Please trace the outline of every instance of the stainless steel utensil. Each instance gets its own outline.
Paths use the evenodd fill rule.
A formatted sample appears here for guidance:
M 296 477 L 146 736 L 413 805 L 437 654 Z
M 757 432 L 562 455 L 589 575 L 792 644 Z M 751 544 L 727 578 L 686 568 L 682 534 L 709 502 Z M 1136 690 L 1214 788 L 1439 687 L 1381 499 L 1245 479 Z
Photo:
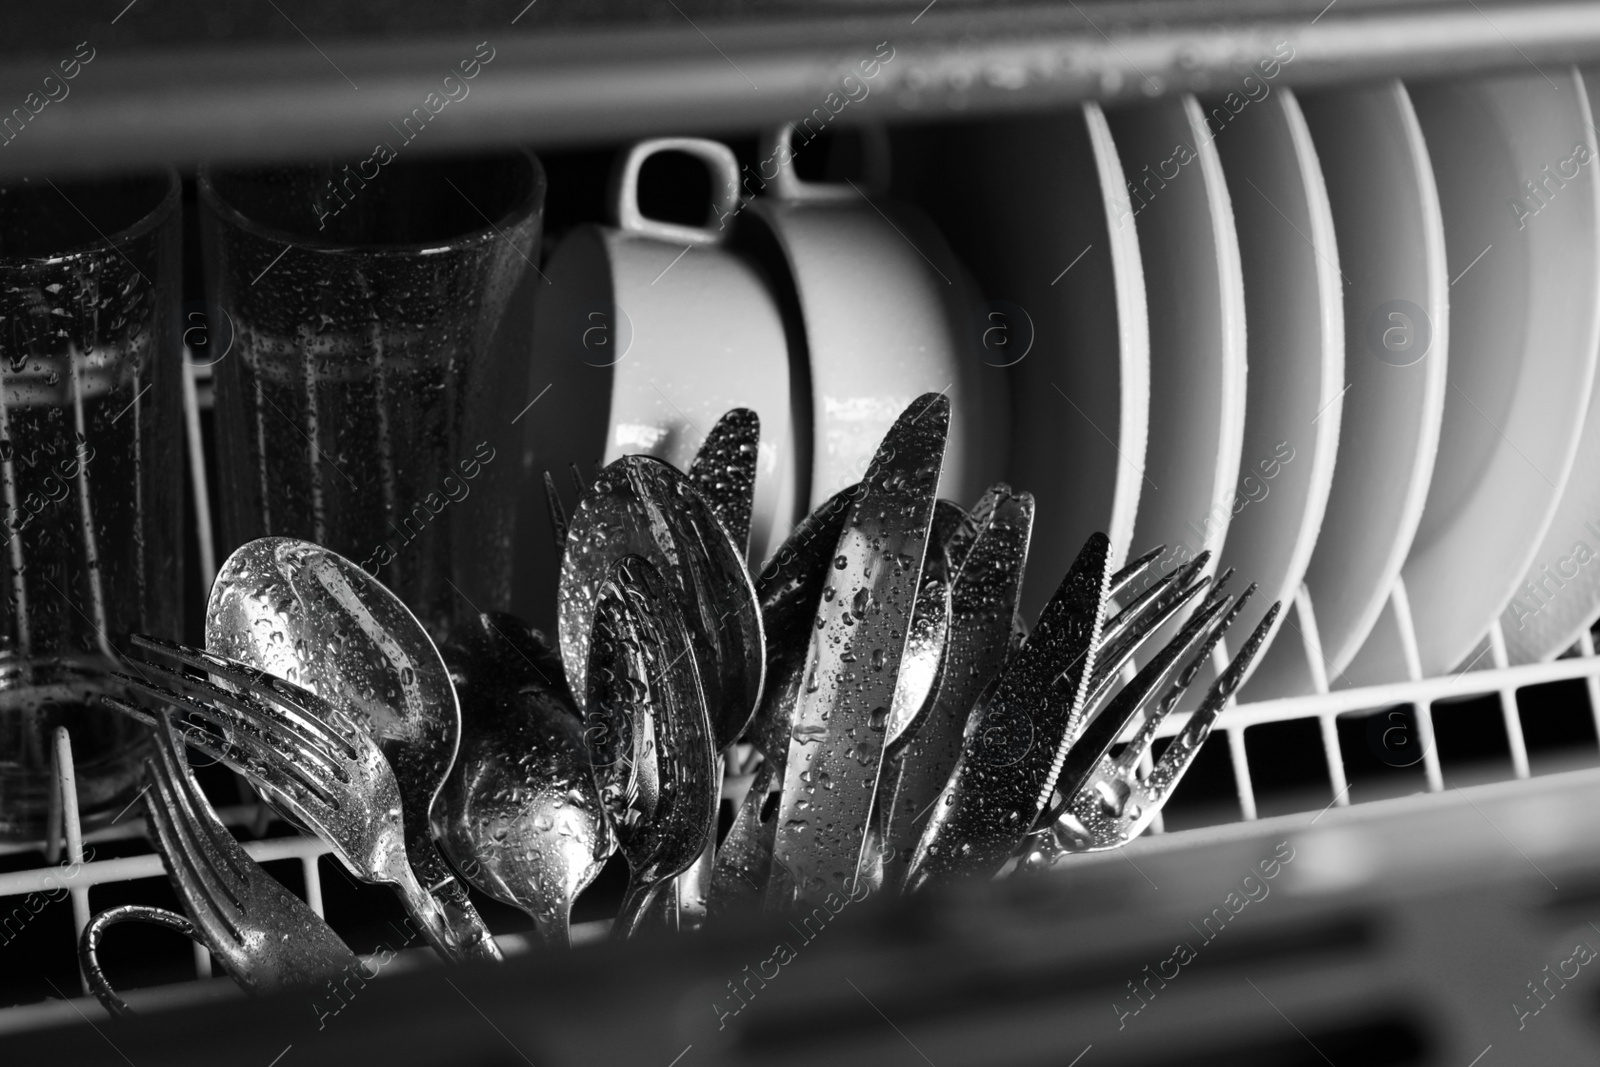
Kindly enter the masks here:
M 240 986 L 255 994 L 323 982 L 348 972 L 362 973 L 359 959 L 311 907 L 265 872 L 233 838 L 194 779 L 183 754 L 183 744 L 168 714 L 161 714 L 154 756 L 144 764 L 150 788 L 144 804 L 158 851 L 188 918 L 163 910 L 138 906 L 113 909 L 94 917 L 79 942 L 79 960 L 89 988 L 114 1017 L 132 1013 L 112 988 L 98 963 L 98 946 L 107 929 L 124 921 L 143 921 L 183 932 L 212 953 Z
M 720 417 L 698 449 L 688 473 L 722 523 L 741 558 L 748 555 L 760 438 L 760 421 L 756 411 L 736 407 Z M 657 909 L 663 924 L 673 929 L 698 929 L 707 917 L 716 843 L 712 838 L 698 859 L 659 896 Z M 719 753 L 716 779 L 721 782 L 726 761 L 725 755 Z
M 407 852 L 418 879 L 437 898 L 451 928 L 440 949 L 451 957 L 500 959 L 500 952 L 460 881 L 446 864 L 431 836 L 431 808 L 450 771 L 460 737 L 460 713 L 446 667 L 427 632 L 394 594 L 351 561 L 317 545 L 289 538 L 261 538 L 239 547 L 220 568 L 207 603 L 206 630 L 207 649 L 301 685 L 350 715 L 379 745 L 400 787 Z
M 929 700 L 942 667 L 951 621 L 951 582 L 956 570 L 951 567 L 946 546 L 951 537 L 971 519 L 965 510 L 949 501 L 936 500 L 924 557 L 920 586 L 914 601 L 900 670 L 885 732 L 885 750 L 893 749 L 905 736 L 916 732 L 931 706 Z
M 931 392 L 918 398 L 902 413 L 883 440 L 846 517 L 811 635 L 793 722 L 779 808 L 772 869 L 765 895 L 769 909 L 848 893 L 856 886 L 862 863 L 872 802 L 876 793 L 887 722 L 906 643 L 914 599 L 917 595 L 948 429 L 950 401 Z
M 1000 486 L 986 494 L 986 520 L 974 539 L 952 539 L 961 555 L 952 578 L 950 627 L 945 655 L 928 711 L 916 730 L 892 744 L 886 756 L 883 821 L 885 846 L 884 873 L 886 884 L 898 887 L 919 836 L 918 826 L 944 788 L 957 762 L 969 716 L 985 686 L 999 674 L 1009 649 L 1034 516 L 1033 497 Z
M 1199 751 L 1214 722 L 1238 688 L 1265 641 L 1282 602 L 1275 602 L 1147 776 L 1138 774 L 1138 764 L 1150 751 L 1158 728 L 1207 661 L 1213 649 L 1255 589 L 1254 584 L 1229 606 L 1224 597 L 1207 604 L 1106 710 L 1086 732 L 1069 756 L 1060 780 L 1064 808 L 1039 837 L 1041 848 L 1027 858 L 1030 865 L 1045 865 L 1063 852 L 1096 851 L 1119 847 L 1142 833 L 1169 798 Z M 1112 756 L 1111 746 L 1135 716 L 1144 710 L 1161 679 L 1182 656 L 1198 646 L 1196 653 L 1119 755 Z M 1226 606 L 1227 615 L 1217 617 Z
M 760 419 L 756 412 L 747 408 L 735 408 L 724 414 L 712 428 L 696 453 L 688 474 L 723 524 L 741 558 L 748 556 L 760 439 Z
M 632 937 L 661 887 L 690 866 L 714 838 L 719 790 L 713 735 L 689 631 L 672 589 L 646 558 L 623 555 L 597 589 L 589 663 L 586 726 L 601 797 L 611 815 L 620 848 L 630 867 L 630 882 L 612 932 L 614 939 Z
M 144 677 L 117 676 L 131 693 L 183 713 L 182 741 L 242 775 L 276 807 L 323 839 L 356 878 L 393 888 L 426 937 L 446 959 L 460 961 L 478 954 L 454 939 L 459 929 L 418 879 L 408 861 L 401 789 L 377 744 L 349 714 L 306 689 L 251 666 L 196 649 L 135 635 L 134 645 L 211 676 L 214 683 L 147 660 L 138 666 Z M 155 726 L 153 713 L 127 700 L 102 696 L 102 703 Z
M 546 944 L 567 946 L 571 903 L 598 873 L 615 846 L 598 793 L 580 719 L 561 689 L 546 681 L 550 664 L 539 666 L 542 650 L 527 627 L 508 615 L 481 615 L 474 626 L 461 626 L 455 645 L 446 649 L 462 710 L 462 738 L 454 767 L 435 805 L 435 819 L 444 852 L 468 881 L 497 900 L 526 911 Z
M 795 705 L 816 614 L 849 506 L 861 488 L 854 484 L 834 496 L 800 522 L 755 580 L 766 639 L 766 680 L 760 705 L 746 733 L 764 757 L 716 855 L 710 888 L 709 911 L 715 916 L 758 904 L 764 899 L 776 830 L 777 794 L 783 781 Z
M 1210 558 L 1205 553 L 1155 582 L 1108 622 L 1103 622 L 1106 602 L 1129 593 L 1156 563 L 1160 549 L 1145 555 L 1105 581 L 1099 601 L 1080 599 L 1078 624 L 1093 624 L 1086 638 L 1080 629 L 1072 642 L 1051 642 L 1051 631 L 1060 626 L 1076 573 L 1091 572 L 1102 535 L 1093 536 L 1032 635 L 975 707 L 958 762 L 918 843 L 905 882 L 909 890 L 971 874 L 992 873 L 1018 854 L 1030 830 L 1017 834 L 1016 825 L 1053 821 L 1059 810 L 1045 808 L 1061 787 L 1061 808 L 1076 805 L 1088 767 L 1092 768 L 1147 704 L 1149 695 L 1178 661 L 1202 644 L 1207 652 L 1238 612 L 1218 618 L 1227 601 L 1218 594 L 1209 599 L 1195 617 L 1097 717 L 1090 718 L 1137 650 L 1212 582 L 1201 574 Z M 1173 703 L 1198 673 L 1197 666 L 1180 674 Z M 1038 757 L 1039 749 L 1056 754 L 1052 764 Z M 1063 765 L 1071 770 L 1070 780 L 1061 778 Z
M 615 561 L 629 554 L 645 558 L 666 582 L 667 595 L 682 608 L 719 751 L 738 739 L 757 707 L 764 673 L 764 647 L 761 619 L 751 579 L 743 559 L 713 509 L 688 477 L 664 462 L 645 456 L 627 456 L 605 467 L 577 505 L 570 522 L 562 568 L 558 608 L 559 644 L 573 694 L 586 694 L 591 626 L 598 595 Z
M 996 870 L 1013 856 L 1050 798 L 1057 769 L 1081 726 L 1085 684 L 1093 672 L 1111 576 L 1106 567 L 1109 543 L 1103 533 L 1090 536 L 1020 651 L 1012 657 L 972 712 L 972 725 L 957 764 L 934 807 L 911 860 L 905 883 L 909 891 L 960 873 Z

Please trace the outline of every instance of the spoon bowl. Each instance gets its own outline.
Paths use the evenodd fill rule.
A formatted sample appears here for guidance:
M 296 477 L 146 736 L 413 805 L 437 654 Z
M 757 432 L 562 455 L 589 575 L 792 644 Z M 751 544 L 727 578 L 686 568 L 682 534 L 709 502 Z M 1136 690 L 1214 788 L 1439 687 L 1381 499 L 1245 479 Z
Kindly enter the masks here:
M 527 912 L 545 944 L 568 946 L 571 903 L 594 879 L 615 847 L 596 788 L 581 721 L 562 693 L 539 680 L 545 672 L 538 667 L 527 628 L 508 616 L 483 615 L 466 628 L 457 645 L 446 649 L 462 710 L 462 738 L 456 762 L 435 807 L 436 825 L 445 854 L 472 884 L 495 899 Z
M 212 586 L 206 613 L 206 648 L 301 686 L 351 716 L 376 742 L 398 780 L 408 859 L 417 877 L 439 901 L 447 914 L 456 958 L 501 958 L 490 933 L 431 839 L 431 810 L 456 756 L 461 726 L 456 696 L 438 649 L 416 618 L 393 593 L 350 560 L 312 543 L 270 536 L 245 543 L 224 562 Z

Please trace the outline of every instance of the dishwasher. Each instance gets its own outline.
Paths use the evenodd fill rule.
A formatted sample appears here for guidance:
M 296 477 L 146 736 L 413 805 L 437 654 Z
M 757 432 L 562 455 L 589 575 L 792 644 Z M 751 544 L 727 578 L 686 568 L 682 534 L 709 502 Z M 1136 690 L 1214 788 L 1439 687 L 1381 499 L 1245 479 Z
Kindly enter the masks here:
M 8 14 L 0 77 L 0 434 L 7 596 L 0 635 L 0 1045 L 12 1063 L 507 1064 L 1459 1064 L 1592 1062 L 1600 1026 L 1600 744 L 1600 409 L 1599 5 L 1589 0 L 532 0 L 347 5 L 68 2 Z

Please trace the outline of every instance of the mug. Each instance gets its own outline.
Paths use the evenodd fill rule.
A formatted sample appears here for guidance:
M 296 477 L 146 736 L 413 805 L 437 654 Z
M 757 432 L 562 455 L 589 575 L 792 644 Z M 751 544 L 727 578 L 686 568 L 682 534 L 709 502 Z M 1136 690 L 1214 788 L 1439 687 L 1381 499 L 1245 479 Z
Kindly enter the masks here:
M 565 485 L 570 464 L 586 479 L 593 465 L 631 454 L 651 454 L 687 471 L 707 432 L 731 407 L 751 408 L 761 419 L 750 545 L 750 558 L 763 561 L 780 543 L 805 506 L 804 477 L 809 453 L 793 410 L 799 396 L 791 384 L 805 369 L 792 367 L 790 328 L 773 293 L 774 280 L 727 240 L 733 228 L 724 225 L 738 205 L 738 163 L 725 144 L 697 138 L 660 138 L 637 143 L 623 155 L 610 192 L 614 226 L 581 225 L 560 243 L 544 269 L 552 284 L 540 287 L 535 312 L 534 339 L 524 457 L 536 476 L 548 469 Z M 707 165 L 714 195 L 705 224 L 686 225 L 647 218 L 638 207 L 640 172 L 648 159 L 663 152 L 684 152 Z M 518 613 L 548 626 L 553 620 L 557 562 L 549 533 L 542 492 L 526 497 L 518 528 L 526 531 L 517 564 Z
M 805 182 L 794 172 L 793 126 L 785 126 L 768 134 L 758 171 L 771 193 L 752 202 L 752 213 L 779 244 L 798 301 L 810 371 L 813 451 L 808 501 L 813 508 L 862 477 L 881 440 L 906 406 L 923 392 L 943 392 L 951 398 L 951 424 L 939 494 L 969 506 L 1005 471 L 1009 447 L 1007 379 L 1003 370 L 986 365 L 973 325 L 983 314 L 978 287 L 931 220 L 918 209 L 876 196 L 888 183 L 888 142 L 880 127 L 864 127 L 863 182 Z

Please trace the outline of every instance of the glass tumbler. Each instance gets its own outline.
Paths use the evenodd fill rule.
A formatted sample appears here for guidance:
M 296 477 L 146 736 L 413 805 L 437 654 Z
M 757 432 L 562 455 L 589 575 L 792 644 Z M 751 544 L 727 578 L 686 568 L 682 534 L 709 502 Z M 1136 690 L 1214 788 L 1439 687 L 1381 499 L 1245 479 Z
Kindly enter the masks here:
M 81 817 L 90 826 L 110 820 L 136 796 L 147 733 L 137 722 L 98 706 L 93 695 L 110 689 L 106 673 L 135 631 L 171 638 L 181 637 L 181 348 L 177 323 L 181 281 L 181 186 L 175 171 L 90 181 L 26 179 L 0 185 L 0 586 L 0 838 L 16 841 L 41 838 L 54 785 L 51 759 L 53 728 L 64 724 L 72 737 Z
M 517 151 L 441 159 L 364 161 L 353 168 L 324 162 L 234 170 L 202 168 L 199 181 L 208 297 L 232 325 L 233 346 L 215 368 L 222 535 L 229 549 L 259 536 L 289 536 L 316 542 L 352 560 L 395 590 L 437 641 L 448 640 L 453 621 L 508 607 L 515 490 L 522 480 L 518 418 L 526 405 L 531 317 L 545 185 L 542 168 L 532 153 Z

